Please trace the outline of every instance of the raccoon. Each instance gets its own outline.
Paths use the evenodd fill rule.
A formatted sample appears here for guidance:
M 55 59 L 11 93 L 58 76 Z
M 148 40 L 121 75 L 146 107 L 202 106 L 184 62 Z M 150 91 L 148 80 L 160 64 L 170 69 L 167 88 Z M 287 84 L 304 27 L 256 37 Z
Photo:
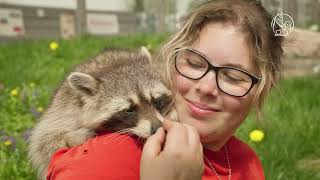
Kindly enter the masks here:
M 31 162 L 38 170 L 38 175 L 40 179 L 45 178 L 46 171 L 52 154 L 59 149 L 65 147 L 70 147 L 82 144 L 89 138 L 94 137 L 97 133 L 105 130 L 114 132 L 119 131 L 129 132 L 143 138 L 146 138 L 155 132 L 161 125 L 161 119 L 165 114 L 170 115 L 170 119 L 176 119 L 176 115 L 175 110 L 171 106 L 173 102 L 172 94 L 169 88 L 159 72 L 154 69 L 151 62 L 151 56 L 145 47 L 140 52 L 126 49 L 114 48 L 105 51 L 90 60 L 79 65 L 68 75 L 56 92 L 48 108 L 34 128 L 29 139 L 29 158 Z

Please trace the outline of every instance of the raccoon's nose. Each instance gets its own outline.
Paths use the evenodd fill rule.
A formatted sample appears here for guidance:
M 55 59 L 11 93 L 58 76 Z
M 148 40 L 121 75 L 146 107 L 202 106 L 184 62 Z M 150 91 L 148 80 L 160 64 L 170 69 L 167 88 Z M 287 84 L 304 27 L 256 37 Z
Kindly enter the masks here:
M 151 129 L 151 134 L 154 134 L 160 126 L 161 128 L 162 126 L 162 125 L 161 121 L 157 120 L 155 120 L 152 122 Z

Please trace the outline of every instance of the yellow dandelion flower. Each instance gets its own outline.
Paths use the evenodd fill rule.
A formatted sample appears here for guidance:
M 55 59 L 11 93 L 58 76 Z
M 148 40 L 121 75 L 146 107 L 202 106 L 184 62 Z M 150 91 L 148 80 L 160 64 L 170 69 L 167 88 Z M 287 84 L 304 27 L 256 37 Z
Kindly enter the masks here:
M 260 130 L 254 130 L 250 132 L 249 136 L 251 140 L 255 142 L 259 142 L 263 140 L 264 136 L 264 132 Z
M 5 146 L 9 146 L 13 144 L 12 143 L 10 140 L 6 140 L 4 143 Z
M 17 96 L 19 92 L 18 89 L 15 89 L 11 90 L 10 94 L 12 95 L 10 96 Z
M 32 82 L 28 85 L 32 88 L 36 87 L 35 86 L 35 83 Z
M 44 108 L 43 110 L 43 107 L 38 107 L 37 110 L 39 112 L 43 112 Z
M 59 44 L 57 42 L 53 41 L 49 44 L 50 49 L 53 51 L 55 51 L 59 46 Z

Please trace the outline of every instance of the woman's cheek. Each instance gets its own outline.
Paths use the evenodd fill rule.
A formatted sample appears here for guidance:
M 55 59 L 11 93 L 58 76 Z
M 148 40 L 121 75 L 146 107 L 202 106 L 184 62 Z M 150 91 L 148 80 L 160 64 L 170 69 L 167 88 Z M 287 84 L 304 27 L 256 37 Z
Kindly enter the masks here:
M 249 99 L 245 97 L 235 98 L 230 96 L 228 97 L 225 96 L 224 99 L 224 108 L 226 108 L 226 112 L 227 111 L 234 116 L 232 119 L 239 121 L 238 123 L 242 122 L 248 114 L 250 111 L 251 104 Z
M 187 93 L 190 88 L 190 86 L 193 85 L 189 82 L 187 81 L 191 81 L 187 79 L 182 76 L 177 74 L 176 72 L 174 75 L 175 79 L 174 77 L 174 85 L 176 90 L 182 95 L 186 93 Z

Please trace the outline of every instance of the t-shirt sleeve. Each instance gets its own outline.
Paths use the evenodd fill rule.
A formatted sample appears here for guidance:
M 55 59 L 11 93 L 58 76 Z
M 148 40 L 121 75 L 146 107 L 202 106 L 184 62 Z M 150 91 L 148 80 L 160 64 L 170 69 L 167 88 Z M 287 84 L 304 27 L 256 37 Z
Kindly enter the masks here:
M 54 154 L 49 165 L 47 176 L 47 180 L 70 180 L 74 179 L 81 180 L 99 180 L 103 179 L 114 180 L 125 180 L 130 179 L 135 180 L 139 180 L 139 168 L 141 153 L 141 148 L 136 142 L 134 138 L 126 137 L 122 137 L 123 135 L 119 137 L 107 138 L 110 136 L 106 135 L 91 139 L 83 145 L 67 149 L 61 149 Z

